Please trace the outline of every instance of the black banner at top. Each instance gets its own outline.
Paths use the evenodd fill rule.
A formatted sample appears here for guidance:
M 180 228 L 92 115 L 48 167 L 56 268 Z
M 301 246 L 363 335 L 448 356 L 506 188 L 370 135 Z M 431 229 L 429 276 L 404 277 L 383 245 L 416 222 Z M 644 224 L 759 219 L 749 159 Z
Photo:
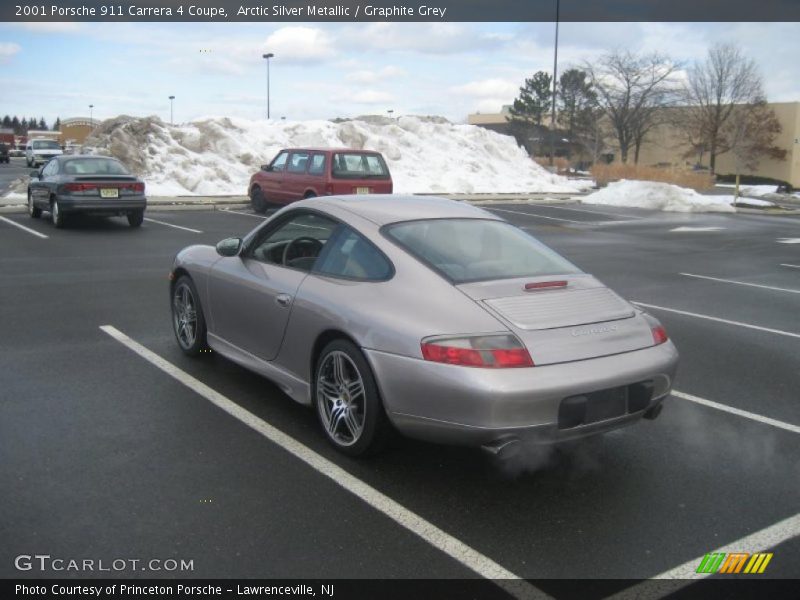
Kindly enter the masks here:
M 800 22 L 800 0 L 261 0 L 4 0 L 0 5 L 0 22 L 93 21 L 293 22 L 374 22 L 378 21 L 481 22 L 554 22 L 558 10 L 558 20 L 580 22 L 632 22 L 655 21 L 678 22 L 736 22 L 740 21 L 781 22 Z

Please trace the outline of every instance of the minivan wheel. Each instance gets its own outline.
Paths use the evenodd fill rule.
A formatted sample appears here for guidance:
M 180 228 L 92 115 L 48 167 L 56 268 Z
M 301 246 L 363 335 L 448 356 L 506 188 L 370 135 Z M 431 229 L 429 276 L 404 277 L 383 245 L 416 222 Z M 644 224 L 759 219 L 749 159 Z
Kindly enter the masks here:
M 267 208 L 267 202 L 263 192 L 260 187 L 255 186 L 251 191 L 250 197 L 251 199 L 251 206 L 253 210 L 257 213 L 262 214 L 266 212 Z
M 203 312 L 196 289 L 190 277 L 185 275 L 180 277 L 173 287 L 171 305 L 173 328 L 178 344 L 184 353 L 191 356 L 196 356 L 207 348 L 207 331 Z
M 42 210 L 34 206 L 32 195 L 30 191 L 28 191 L 28 202 L 29 214 L 31 218 L 35 218 L 37 219 L 41 217 Z
M 312 396 L 318 418 L 327 439 L 340 452 L 353 456 L 362 456 L 375 453 L 385 446 L 391 431 L 372 371 L 360 350 L 348 340 L 339 339 L 331 342 L 325 346 L 317 362 L 313 381 Z

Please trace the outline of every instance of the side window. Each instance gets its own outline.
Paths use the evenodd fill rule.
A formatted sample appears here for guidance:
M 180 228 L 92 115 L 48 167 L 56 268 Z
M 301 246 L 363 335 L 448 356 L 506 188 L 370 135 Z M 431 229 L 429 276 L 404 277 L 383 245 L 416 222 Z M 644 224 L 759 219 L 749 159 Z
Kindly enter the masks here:
M 44 168 L 42 172 L 43 176 L 51 176 L 57 174 L 58 170 L 58 161 L 54 160 L 50 160 Z
M 338 225 L 335 221 L 314 213 L 301 211 L 293 213 L 275 228 L 270 228 L 256 239 L 247 255 L 258 261 L 307 271 L 311 269 Z
M 272 171 L 282 171 L 284 168 L 287 161 L 288 155 L 288 151 L 284 151 L 279 154 L 273 161 L 271 164 Z
M 350 228 L 345 228 L 337 236 L 321 261 L 315 267 L 314 271 L 321 274 L 352 279 L 379 281 L 388 279 L 392 274 L 392 266 L 388 259 L 372 244 Z
M 326 159 L 325 155 L 321 154 L 314 154 L 311 158 L 311 162 L 308 171 L 309 174 L 316 175 L 322 175 L 324 172 Z
M 293 152 L 289 159 L 286 171 L 290 173 L 305 173 L 309 158 L 309 152 Z

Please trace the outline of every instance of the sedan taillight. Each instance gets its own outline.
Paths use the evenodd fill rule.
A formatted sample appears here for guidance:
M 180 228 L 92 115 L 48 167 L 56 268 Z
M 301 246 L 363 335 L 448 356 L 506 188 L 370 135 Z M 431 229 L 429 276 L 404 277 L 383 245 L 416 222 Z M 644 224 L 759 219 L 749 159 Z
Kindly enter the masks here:
M 534 364 L 527 350 L 515 336 L 508 334 L 445 338 L 427 338 L 422 340 L 421 347 L 423 358 L 428 361 L 463 366 L 487 368 L 502 368 L 533 367 Z

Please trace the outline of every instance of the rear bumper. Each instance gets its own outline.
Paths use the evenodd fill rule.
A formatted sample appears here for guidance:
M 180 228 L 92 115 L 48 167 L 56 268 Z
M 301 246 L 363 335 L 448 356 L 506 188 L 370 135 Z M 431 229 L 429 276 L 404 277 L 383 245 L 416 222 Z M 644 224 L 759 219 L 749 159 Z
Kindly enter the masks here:
M 77 198 L 73 196 L 60 195 L 57 198 L 60 210 L 65 213 L 73 213 L 78 212 L 86 214 L 103 215 L 118 215 L 146 209 L 147 203 L 146 197 L 142 196 L 124 197 L 114 199 L 88 198 Z
M 401 432 L 408 436 L 443 443 L 481 445 L 516 437 L 542 443 L 564 441 L 615 429 L 636 422 L 651 408 L 659 404 L 669 394 L 677 367 L 678 355 L 673 343 L 668 343 L 624 354 L 540 367 L 495 370 L 446 365 L 369 350 L 365 353 L 375 373 L 389 418 Z M 652 390 L 644 404 L 638 404 L 633 411 L 630 400 L 627 409 L 608 418 L 574 426 L 559 425 L 559 411 L 565 398 L 636 384 L 643 381 L 652 382 Z

